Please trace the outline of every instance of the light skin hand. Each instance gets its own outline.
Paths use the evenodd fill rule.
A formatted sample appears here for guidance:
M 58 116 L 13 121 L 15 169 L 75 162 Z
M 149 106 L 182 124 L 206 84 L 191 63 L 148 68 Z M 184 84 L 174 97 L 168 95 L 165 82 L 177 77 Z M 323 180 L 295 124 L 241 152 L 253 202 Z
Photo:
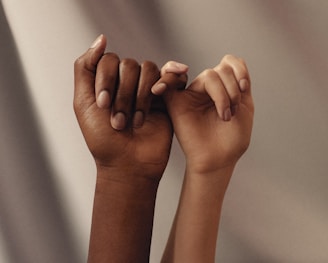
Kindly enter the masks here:
M 216 67 L 203 71 L 189 86 L 185 91 L 179 91 L 174 88 L 170 88 L 163 92 L 168 110 L 173 123 L 175 133 L 186 156 L 187 165 L 199 173 L 204 173 L 229 166 L 234 166 L 237 161 L 247 148 L 250 142 L 254 112 L 254 108 L 251 94 L 249 74 L 245 63 L 243 60 L 231 55 L 226 55 Z M 165 64 L 161 71 L 163 80 L 164 79 L 170 64 Z M 163 81 L 159 80 L 155 85 L 158 85 Z
M 172 227 L 168 242 L 161 263 L 195 263 L 200 262 L 213 263 L 215 259 L 216 243 L 221 211 L 225 193 L 236 162 L 248 147 L 252 128 L 254 109 L 251 93 L 249 74 L 244 61 L 228 54 L 215 68 L 203 71 L 189 86 L 186 90 L 178 90 L 176 86 L 163 85 L 169 78 L 184 78 L 185 73 L 176 74 L 168 73 L 171 66 L 167 63 L 161 70 L 161 78 L 151 90 L 160 91 L 164 97 L 173 125 L 176 136 L 185 154 L 186 160 L 186 170 L 178 208 Z M 163 87 L 158 90 L 158 85 Z

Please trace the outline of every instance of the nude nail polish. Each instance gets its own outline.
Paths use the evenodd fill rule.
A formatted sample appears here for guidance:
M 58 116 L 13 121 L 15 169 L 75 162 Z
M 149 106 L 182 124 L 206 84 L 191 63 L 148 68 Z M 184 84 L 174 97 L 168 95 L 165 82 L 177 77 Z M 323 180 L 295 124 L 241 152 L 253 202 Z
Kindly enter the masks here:
M 165 83 L 159 83 L 155 85 L 154 85 L 151 90 L 153 94 L 157 95 L 161 95 L 166 90 L 167 86 Z
M 97 100 L 97 106 L 100 108 L 104 109 L 109 107 L 110 105 L 110 98 L 109 94 L 107 90 L 102 90 L 99 94 Z
M 246 79 L 241 79 L 239 82 L 240 89 L 243 93 L 244 92 L 249 88 L 249 81 Z
M 124 113 L 120 112 L 116 113 L 111 119 L 111 123 L 113 128 L 117 130 L 123 130 L 125 128 L 126 122 L 126 117 Z

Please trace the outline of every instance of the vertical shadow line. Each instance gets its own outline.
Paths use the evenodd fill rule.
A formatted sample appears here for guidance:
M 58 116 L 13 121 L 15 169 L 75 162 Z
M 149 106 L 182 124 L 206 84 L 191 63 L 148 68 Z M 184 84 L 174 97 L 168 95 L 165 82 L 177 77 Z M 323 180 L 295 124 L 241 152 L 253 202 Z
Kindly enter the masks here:
M 0 231 L 5 243 L 5 250 L 9 258 L 9 262 L 20 263 L 56 262 L 67 263 L 81 262 L 63 210 L 61 206 L 55 184 L 54 175 L 40 138 L 39 128 L 33 110 L 33 106 L 28 91 L 28 87 L 16 47 L 2 4 L 0 3 L 0 112 Z

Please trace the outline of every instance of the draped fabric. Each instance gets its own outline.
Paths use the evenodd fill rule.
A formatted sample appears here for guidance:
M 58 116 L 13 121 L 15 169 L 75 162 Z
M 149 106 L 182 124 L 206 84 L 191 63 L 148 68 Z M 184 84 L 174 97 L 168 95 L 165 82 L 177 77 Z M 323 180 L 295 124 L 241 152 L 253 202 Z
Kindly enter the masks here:
M 95 167 L 78 127 L 72 108 L 73 86 L 73 63 L 88 47 L 101 32 L 108 36 L 108 51 L 116 52 L 121 58 L 132 57 L 139 61 L 152 60 L 160 66 L 169 60 L 177 60 L 190 65 L 190 80 L 205 68 L 216 66 L 224 54 L 231 53 L 244 58 L 250 70 L 256 109 L 254 129 L 251 146 L 236 168 L 225 199 L 217 248 L 217 262 L 327 262 L 328 226 L 327 190 L 328 108 L 327 104 L 328 38 L 326 31 L 328 23 L 328 2 L 324 0 L 311 1 L 213 0 L 199 1 L 165 0 L 115 0 L 30 1 L 4 0 L 0 3 L 0 262 L 21 263 L 68 262 L 86 262 L 95 179 Z M 184 159 L 178 144 L 174 141 L 170 160 L 160 187 L 157 200 L 151 258 L 151 262 L 159 262 L 176 208 L 184 170 Z

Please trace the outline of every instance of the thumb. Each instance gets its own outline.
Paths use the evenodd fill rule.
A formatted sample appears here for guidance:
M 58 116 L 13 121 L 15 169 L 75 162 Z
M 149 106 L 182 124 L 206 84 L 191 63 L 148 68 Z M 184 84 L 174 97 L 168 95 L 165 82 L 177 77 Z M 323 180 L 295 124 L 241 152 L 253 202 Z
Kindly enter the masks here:
M 88 107 L 95 101 L 95 80 L 97 64 L 105 52 L 107 41 L 104 35 L 100 35 L 93 43 L 89 49 L 80 57 L 75 61 L 74 66 L 74 108 L 76 113 L 82 112 Z

